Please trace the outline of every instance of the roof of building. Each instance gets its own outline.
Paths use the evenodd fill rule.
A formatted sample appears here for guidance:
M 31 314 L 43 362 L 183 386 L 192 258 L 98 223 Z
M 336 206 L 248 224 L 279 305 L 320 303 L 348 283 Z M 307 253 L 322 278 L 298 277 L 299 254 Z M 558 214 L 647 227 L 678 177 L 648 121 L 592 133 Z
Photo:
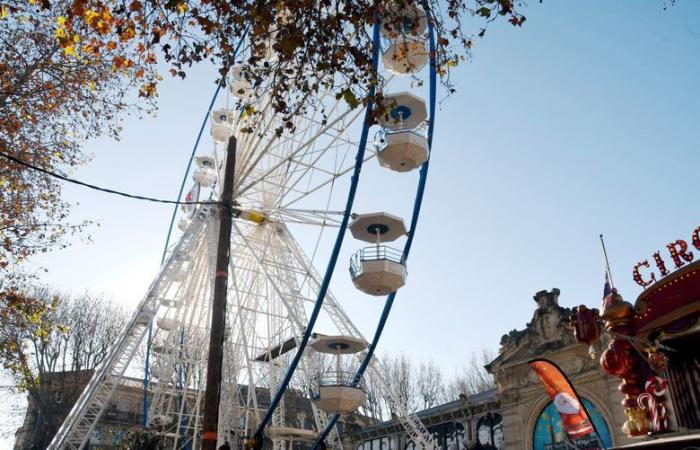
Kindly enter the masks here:
M 444 415 L 448 415 L 465 409 L 465 404 L 463 400 L 459 399 L 416 412 L 415 415 L 420 419 L 424 419 L 432 417 L 438 417 Z M 466 403 L 467 407 L 479 405 L 495 400 L 498 390 L 494 388 L 489 390 L 470 395 L 467 398 Z M 393 420 L 387 420 L 363 428 L 355 434 L 362 434 L 375 432 L 396 426 L 398 424 Z

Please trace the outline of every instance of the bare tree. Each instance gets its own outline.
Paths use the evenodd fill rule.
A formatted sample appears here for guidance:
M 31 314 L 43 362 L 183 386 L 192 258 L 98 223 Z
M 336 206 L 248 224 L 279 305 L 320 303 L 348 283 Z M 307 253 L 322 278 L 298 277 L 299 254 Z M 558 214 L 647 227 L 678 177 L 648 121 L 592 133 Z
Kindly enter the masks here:
M 446 391 L 442 373 L 439 367 L 433 361 L 429 360 L 427 361 L 422 361 L 418 367 L 416 379 L 416 386 L 418 394 L 422 403 L 422 409 L 430 408 L 446 401 Z
M 388 413 L 386 410 L 386 404 L 384 400 L 383 395 L 378 385 L 373 378 L 366 374 L 363 378 L 363 385 L 366 395 L 365 401 L 361 407 L 359 412 L 373 419 L 381 421 L 388 418 Z
M 472 353 L 469 360 L 446 386 L 446 394 L 447 400 L 454 400 L 458 398 L 460 394 L 471 395 L 489 390 L 495 388 L 495 382 L 491 374 L 483 367 L 494 359 L 494 355 L 492 351 L 485 349 L 478 353 Z
M 52 409 L 57 407 L 64 400 L 70 403 L 71 398 L 78 395 L 86 376 L 84 371 L 94 369 L 105 357 L 127 319 L 125 311 L 110 301 L 84 293 L 72 296 L 60 294 L 45 286 L 30 288 L 30 296 L 35 299 L 55 305 L 50 314 L 50 321 L 58 324 L 49 334 L 36 336 L 32 335 L 27 336 L 29 347 L 33 350 L 30 354 L 30 368 L 33 373 L 26 385 L 34 406 L 33 415 L 33 428 L 30 441 L 39 448 L 44 448 L 55 433 L 54 425 L 49 419 Z M 51 380 L 51 374 L 56 372 L 71 373 L 74 377 L 68 382 L 64 376 L 56 386 Z

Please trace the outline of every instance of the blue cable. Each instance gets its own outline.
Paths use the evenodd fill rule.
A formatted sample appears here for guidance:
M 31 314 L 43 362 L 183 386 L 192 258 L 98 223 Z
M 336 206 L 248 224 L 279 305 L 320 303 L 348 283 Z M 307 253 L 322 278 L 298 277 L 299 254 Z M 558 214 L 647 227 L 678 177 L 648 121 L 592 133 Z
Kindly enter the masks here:
M 303 354 L 319 314 L 329 286 L 344 238 L 353 205 L 358 184 L 371 122 L 371 115 L 374 103 L 371 99 L 366 108 L 362 132 L 355 160 L 355 165 L 342 222 L 339 229 L 333 249 L 315 304 L 305 331 L 296 353 L 264 417 L 258 426 L 255 435 L 257 445 L 262 446 L 263 431 L 269 422 L 285 391 Z M 380 25 L 378 21 L 374 24 L 373 35 L 373 65 L 375 72 L 378 66 L 380 42 Z M 374 97 L 376 87 L 372 86 L 369 93 L 370 99 Z
M 435 118 L 437 77 L 436 72 L 435 43 L 433 26 L 429 16 L 428 19 L 430 62 L 430 83 L 429 87 L 430 99 L 430 119 L 428 127 L 428 138 L 429 158 L 432 154 L 432 146 Z M 374 354 L 390 313 L 397 292 L 392 292 L 387 298 L 371 344 L 352 381 L 352 386 L 356 387 L 360 382 Z M 421 166 L 419 180 L 411 222 L 410 232 L 403 250 L 403 261 L 407 260 L 412 244 L 422 204 L 429 166 L 429 159 Z M 339 414 L 334 414 L 310 450 L 316 450 L 320 444 L 324 442 L 339 419 Z M 429 15 L 428 3 L 424 1 L 424 8 Z

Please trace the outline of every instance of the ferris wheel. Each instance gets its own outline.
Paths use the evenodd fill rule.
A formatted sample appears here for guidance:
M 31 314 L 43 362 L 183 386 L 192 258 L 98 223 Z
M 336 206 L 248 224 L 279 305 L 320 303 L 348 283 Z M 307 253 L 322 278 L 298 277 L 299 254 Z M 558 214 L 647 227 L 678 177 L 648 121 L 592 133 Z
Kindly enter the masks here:
M 230 259 L 229 258 L 217 443 L 228 442 L 232 448 L 243 448 L 246 438 L 279 450 L 324 446 L 342 449 L 335 425 L 339 417 L 356 411 L 367 400 L 362 381 L 367 378 L 381 390 L 414 445 L 431 450 L 436 446 L 421 422 L 404 407 L 381 374 L 374 352 L 397 292 L 407 281 L 407 259 L 415 231 L 426 181 L 435 114 L 436 76 L 433 28 L 424 9 L 411 4 L 400 12 L 405 29 L 394 30 L 388 22 L 374 24 L 374 63 L 383 81 L 379 88 L 391 104 L 388 114 L 378 118 L 378 131 L 371 122 L 373 104 L 353 109 L 329 92 L 320 96 L 318 106 L 294 118 L 294 132 L 275 133 L 281 122 L 265 93 L 257 94 L 238 66 L 232 68 L 228 81 L 230 95 L 260 111 L 253 122 L 238 110 L 224 108 L 211 111 L 212 152 L 196 156 L 190 200 L 210 198 L 213 205 L 186 205 L 178 225 L 182 232 L 135 312 L 52 441 L 50 449 L 83 449 L 120 386 L 139 386 L 133 379 L 145 369 L 144 411 L 145 425 L 161 434 L 169 449 L 201 449 L 202 425 L 219 229 L 217 215 L 232 213 Z M 384 170 L 415 173 L 417 187 L 410 221 L 383 211 L 357 211 L 353 209 L 362 167 L 376 159 Z M 374 337 L 365 338 L 329 288 L 332 277 L 347 276 L 338 255 L 348 229 L 357 250 L 347 264 L 353 285 L 364 294 L 387 297 Z M 392 91 L 395 81 L 425 69 L 430 79 L 427 96 L 416 90 Z M 223 169 L 235 157 L 232 209 L 217 208 L 213 203 L 222 196 Z M 284 403 L 304 399 L 311 405 L 310 425 L 291 420 Z M 314 325 L 321 316 L 327 329 L 315 330 Z M 335 239 L 329 252 L 322 248 L 333 234 Z M 387 205 L 397 199 L 386 197 Z

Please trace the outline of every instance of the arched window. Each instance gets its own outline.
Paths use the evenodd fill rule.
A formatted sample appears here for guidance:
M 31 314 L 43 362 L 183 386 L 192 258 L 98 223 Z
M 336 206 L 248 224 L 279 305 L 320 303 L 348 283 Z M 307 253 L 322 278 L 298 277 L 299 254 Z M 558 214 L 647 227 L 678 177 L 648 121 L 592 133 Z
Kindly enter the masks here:
M 560 416 L 554 404 L 551 401 L 541 412 L 535 424 L 533 435 L 533 450 L 563 450 L 567 449 L 565 441 L 565 433 Z M 592 403 L 585 399 L 582 399 L 586 409 L 602 440 L 606 447 L 612 446 L 612 441 L 609 429 L 601 413 Z M 589 449 L 595 449 L 600 448 L 596 434 L 592 434 L 586 437 L 576 440 L 575 444 L 580 450 Z

